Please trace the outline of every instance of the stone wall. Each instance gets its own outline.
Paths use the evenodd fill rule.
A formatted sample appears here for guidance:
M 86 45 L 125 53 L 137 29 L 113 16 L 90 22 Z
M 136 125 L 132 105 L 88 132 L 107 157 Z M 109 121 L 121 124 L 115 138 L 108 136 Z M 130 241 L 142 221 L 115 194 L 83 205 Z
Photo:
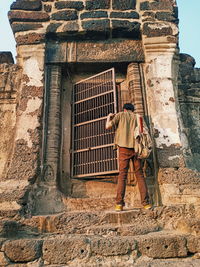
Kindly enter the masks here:
M 10 134 L 4 138 L 6 146 L 12 141 L 12 149 L 6 151 L 2 148 L 4 160 L 3 165 L 6 169 L 2 174 L 13 186 L 17 185 L 20 189 L 13 201 L 9 190 L 9 200 L 22 205 L 24 212 L 32 210 L 37 213 L 41 207 L 41 212 L 60 212 L 64 207 L 59 205 L 62 197 L 58 189 L 60 170 L 61 109 L 60 105 L 63 69 L 70 63 L 85 63 L 142 62 L 144 74 L 144 96 L 146 103 L 146 109 L 155 143 L 153 154 L 155 164 L 155 178 L 159 172 L 159 180 L 160 188 L 156 187 L 155 194 L 159 195 L 159 188 L 164 202 L 171 205 L 171 200 L 167 197 L 174 191 L 170 189 L 165 193 L 164 184 L 177 186 L 180 176 L 176 172 L 176 181 L 172 179 L 168 184 L 166 177 L 178 169 L 185 168 L 183 157 L 183 152 L 192 139 L 193 134 L 198 132 L 198 122 L 194 122 L 194 132 L 188 128 L 183 114 L 183 123 L 186 134 L 184 139 L 178 99 L 178 74 L 179 64 L 178 37 L 178 16 L 176 3 L 172 0 L 159 0 L 153 1 L 137 0 L 101 0 L 65 1 L 43 0 L 16 0 L 11 6 L 11 10 L 8 15 L 17 45 L 17 64 L 2 70 L 2 83 L 11 72 L 13 76 L 10 81 L 20 72 L 20 83 L 15 82 L 17 93 L 3 85 L 1 94 L 7 99 L 15 96 L 16 100 L 12 107 L 4 105 L 1 112 L 5 114 L 12 113 L 8 121 Z M 189 85 L 195 78 L 195 84 L 199 82 L 196 69 L 192 72 L 191 77 L 185 77 L 184 67 L 181 63 L 181 82 L 179 82 L 179 94 L 185 90 L 181 84 L 186 79 Z M 191 144 L 188 151 L 194 155 L 193 159 L 198 159 L 198 145 Z M 184 101 L 181 105 L 182 114 L 190 112 Z M 195 101 L 192 102 L 194 114 L 197 114 L 198 108 Z M 177 198 L 177 203 L 186 203 L 187 199 L 181 200 Z M 194 94 L 198 94 L 196 90 L 191 89 Z M 192 65 L 188 62 L 188 68 Z M 1 188 L 7 188 L 6 184 Z M 2 128 L 6 126 L 2 123 Z
M 200 115 L 199 111 L 200 107 L 200 69 L 194 67 L 195 65 L 195 60 L 191 56 L 184 54 L 180 54 L 180 66 L 179 79 L 178 94 L 180 105 L 183 127 L 183 138 L 187 139 L 189 143 L 186 143 L 185 150 L 185 156 L 187 160 L 187 164 L 189 168 L 200 170 L 200 162 L 199 164 L 200 156 Z

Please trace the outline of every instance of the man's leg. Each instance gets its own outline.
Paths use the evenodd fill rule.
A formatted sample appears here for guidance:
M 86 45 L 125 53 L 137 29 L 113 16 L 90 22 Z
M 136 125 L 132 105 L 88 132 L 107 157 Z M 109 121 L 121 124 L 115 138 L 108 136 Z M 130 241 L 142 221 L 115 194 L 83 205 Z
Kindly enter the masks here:
M 134 156 L 132 159 L 133 161 L 134 169 L 136 176 L 137 181 L 140 194 L 141 200 L 141 204 L 144 206 L 149 204 L 149 196 L 147 187 L 145 178 L 144 177 L 141 162 L 141 160 Z
M 117 188 L 116 204 L 124 205 L 124 199 L 126 187 L 127 174 L 128 172 L 130 156 L 130 150 L 127 148 L 119 147 L 119 172 Z

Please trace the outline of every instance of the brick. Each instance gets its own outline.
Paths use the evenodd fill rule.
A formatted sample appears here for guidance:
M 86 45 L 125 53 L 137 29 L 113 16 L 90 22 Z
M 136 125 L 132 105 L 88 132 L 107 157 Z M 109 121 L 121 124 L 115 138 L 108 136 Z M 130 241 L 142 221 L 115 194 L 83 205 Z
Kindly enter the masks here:
M 20 239 L 18 240 L 14 240 L 5 242 L 3 246 L 3 249 L 6 255 L 11 261 L 16 262 L 27 262 L 32 261 L 40 257 L 41 255 L 41 250 L 42 242 L 39 240 L 32 240 L 24 239 Z
M 35 30 L 43 27 L 43 25 L 42 24 L 34 23 L 30 24 L 22 23 L 15 23 L 11 25 L 12 29 L 14 33 L 19 32 L 33 30 Z
M 48 21 L 49 19 L 49 15 L 47 13 L 38 11 L 39 12 L 32 12 L 14 11 L 9 11 L 8 14 L 8 16 L 10 23 L 17 22 L 41 22 Z
M 42 8 L 42 4 L 40 0 L 31 1 L 25 0 L 19 0 L 21 1 L 17 1 L 13 3 L 12 4 L 10 8 L 12 10 L 23 10 L 36 11 L 40 11 Z
M 20 35 L 16 37 L 16 41 L 18 45 L 32 44 L 36 44 L 45 42 L 45 34 L 29 33 L 31 34 L 24 35 Z
M 126 18 L 135 19 L 139 19 L 139 14 L 137 12 L 133 11 L 131 12 L 111 12 L 110 17 L 113 18 Z
M 58 20 L 56 21 L 63 20 L 67 21 L 71 20 L 75 20 L 78 19 L 78 16 L 76 11 L 70 10 L 66 10 L 64 11 L 60 11 L 53 14 L 52 13 L 51 19 L 54 20 Z
M 13 64 L 14 62 L 13 57 L 11 52 L 0 52 L 0 64 L 6 63 L 9 64 Z
M 156 23 L 144 23 L 143 28 L 143 34 L 147 36 L 148 37 L 156 37 L 161 36 L 172 35 L 173 33 L 173 31 L 171 27 L 166 25 L 167 26 L 161 27 L 160 28 L 160 24 Z
M 48 13 L 50 13 L 52 9 L 52 6 L 50 5 L 44 5 L 44 11 Z
M 110 24 L 109 20 L 105 20 L 107 19 L 103 20 L 93 20 L 82 22 L 82 25 L 83 29 L 91 31 L 106 31 L 110 29 Z
M 105 11 L 93 11 L 89 12 L 85 12 L 80 15 L 81 20 L 82 19 L 89 18 L 104 18 L 102 17 L 106 18 L 108 17 L 108 13 Z
M 144 11 L 149 10 L 150 10 L 150 3 L 147 1 L 145 2 L 140 3 L 140 10 Z
M 140 23 L 136 22 L 132 22 L 123 20 L 112 20 L 112 33 L 113 37 L 117 38 L 122 37 L 126 37 L 130 38 L 130 37 L 134 39 L 140 39 Z
M 86 1 L 86 9 L 89 10 L 104 9 L 109 9 L 110 7 L 110 2 L 112 1 L 108 0 L 100 0 L 102 1 L 97 0 L 93 0 L 91 1 Z
M 176 17 L 175 18 L 171 12 L 156 12 L 155 16 L 156 18 L 156 19 L 164 21 L 175 22 L 177 22 L 178 21 Z
M 76 259 L 83 259 L 88 256 L 89 250 L 88 242 L 87 238 L 81 236 L 77 237 L 75 237 L 71 236 L 71 237 L 60 238 L 51 240 L 45 240 L 43 246 L 43 259 L 49 263 L 50 264 L 66 264 L 70 261 Z
M 150 4 L 150 9 L 153 10 L 168 10 L 173 11 L 173 6 L 171 0 L 161 0 L 159 1 L 155 1 L 151 3 Z
M 113 0 L 113 2 L 112 6 L 114 10 L 129 10 L 133 9 L 132 10 L 136 8 L 136 0 Z
M 56 9 L 61 9 L 72 8 L 78 10 L 78 11 L 83 10 L 84 6 L 82 1 L 58 1 L 60 2 L 56 2 L 55 5 Z
M 77 22 L 69 22 L 65 25 L 64 26 L 62 32 L 67 32 L 72 33 L 73 31 L 73 33 L 78 31 L 79 30 L 79 26 Z
M 47 33 L 52 32 L 56 32 L 57 28 L 58 30 L 58 27 L 62 25 L 62 23 L 52 23 L 50 24 L 49 24 L 46 30 Z

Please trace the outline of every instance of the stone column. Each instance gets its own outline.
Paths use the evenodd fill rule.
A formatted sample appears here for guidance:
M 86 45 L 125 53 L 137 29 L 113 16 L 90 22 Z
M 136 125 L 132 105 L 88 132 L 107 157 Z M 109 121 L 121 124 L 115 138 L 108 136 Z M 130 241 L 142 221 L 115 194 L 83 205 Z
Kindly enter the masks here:
M 61 133 L 61 66 L 54 64 L 56 65 L 46 65 L 46 82 L 45 105 L 45 110 L 43 128 L 44 126 L 43 135 L 43 160 L 42 181 L 55 185 L 57 184 L 57 180 L 59 173 L 60 159 Z
M 181 145 L 179 126 L 178 117 L 179 111 L 176 93 L 177 82 L 176 63 L 176 43 L 171 42 L 170 43 L 166 37 L 159 37 L 155 38 L 148 38 L 144 39 L 144 44 L 146 61 L 145 66 L 146 89 L 148 106 L 149 115 L 152 123 L 158 156 L 159 166 L 162 167 L 174 167 L 179 166 L 181 151 L 180 151 L 182 144 Z

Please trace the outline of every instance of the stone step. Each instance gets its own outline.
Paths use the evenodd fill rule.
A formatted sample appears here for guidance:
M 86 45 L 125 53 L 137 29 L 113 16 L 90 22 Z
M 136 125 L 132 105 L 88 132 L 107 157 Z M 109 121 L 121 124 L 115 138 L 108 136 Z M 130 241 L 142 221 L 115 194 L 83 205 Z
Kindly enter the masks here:
M 184 263 L 194 262 L 200 264 L 200 260 L 196 260 L 200 252 L 200 237 L 189 235 L 183 235 L 170 231 L 163 231 L 137 236 L 110 236 L 106 237 L 90 235 L 42 235 L 37 238 L 9 239 L 0 239 L 1 250 L 0 265 L 4 262 L 4 266 L 8 266 L 15 263 L 18 266 L 61 266 L 82 266 L 86 267 L 97 266 L 111 266 L 115 267 L 134 266 L 179 266 L 177 265 L 164 265 L 166 258 L 168 263 L 178 262 L 183 266 L 200 266 L 198 265 L 184 265 Z M 159 265 L 159 261 L 163 262 L 163 265 Z

